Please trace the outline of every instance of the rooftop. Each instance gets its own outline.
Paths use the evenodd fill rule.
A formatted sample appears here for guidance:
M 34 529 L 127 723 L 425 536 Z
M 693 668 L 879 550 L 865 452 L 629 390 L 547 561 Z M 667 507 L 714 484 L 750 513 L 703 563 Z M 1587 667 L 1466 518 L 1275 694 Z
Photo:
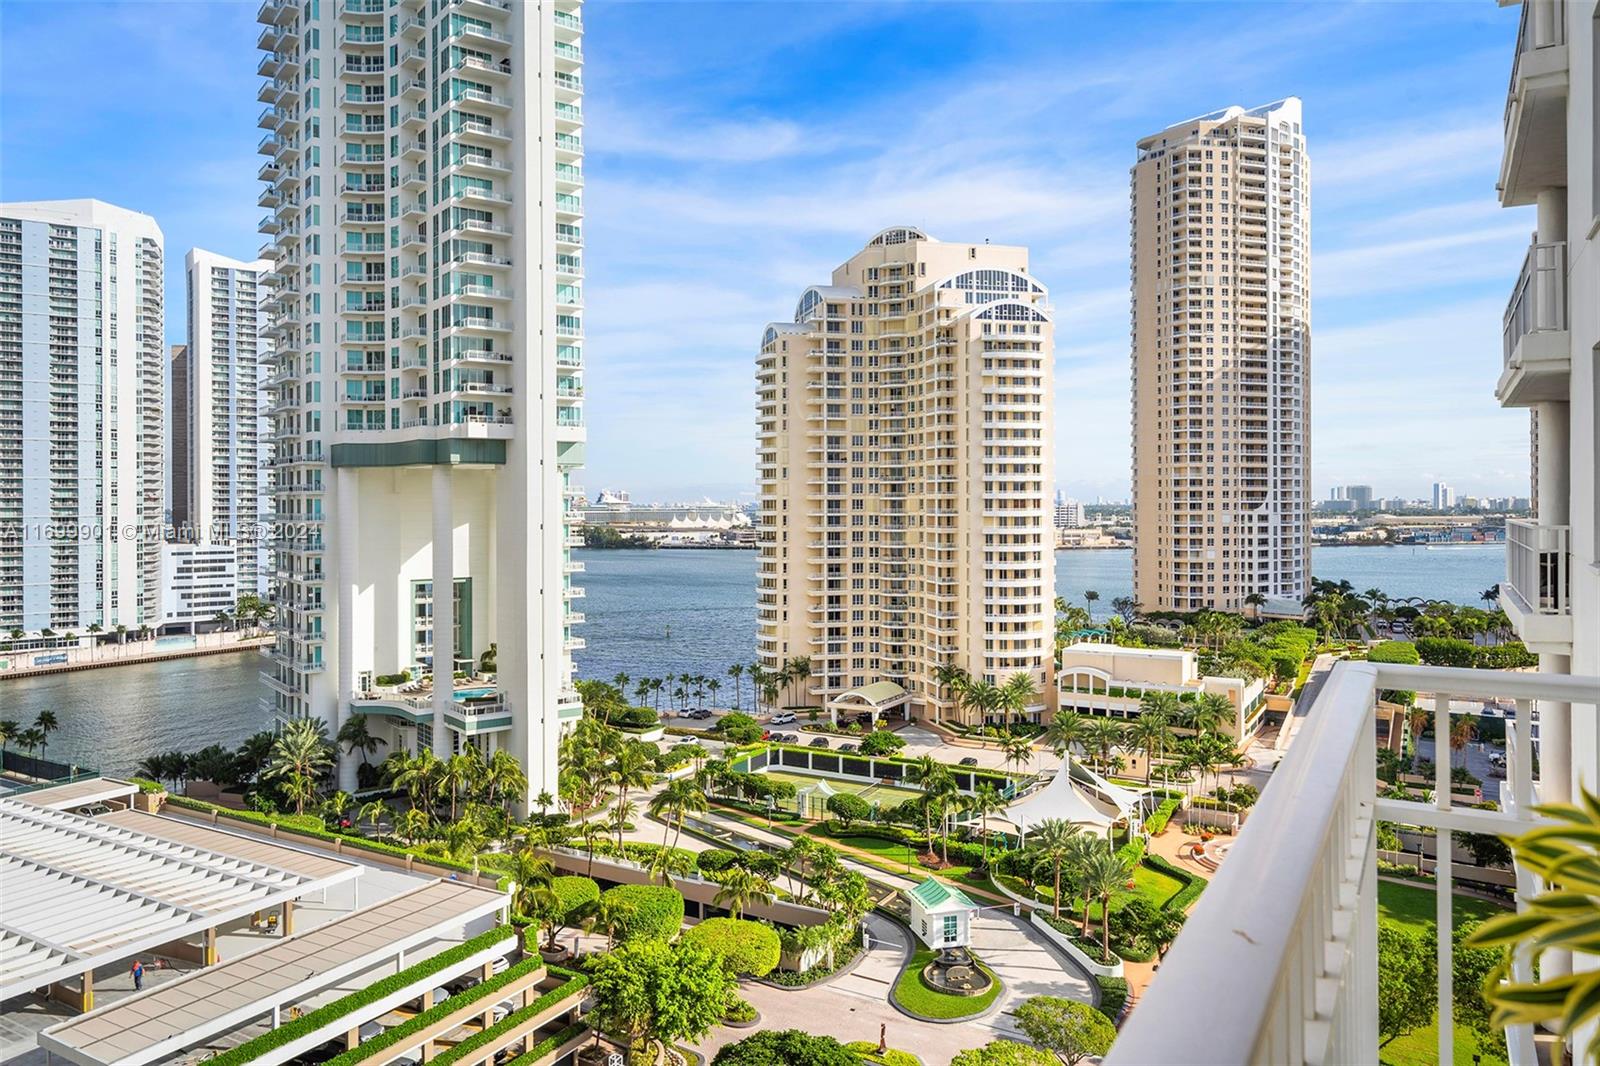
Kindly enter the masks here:
M 943 909 L 953 910 L 958 909 L 977 910 L 977 905 L 968 896 L 957 887 L 943 883 L 932 877 L 928 877 L 917 887 L 908 891 L 910 896 L 916 900 L 926 911 L 933 912 Z

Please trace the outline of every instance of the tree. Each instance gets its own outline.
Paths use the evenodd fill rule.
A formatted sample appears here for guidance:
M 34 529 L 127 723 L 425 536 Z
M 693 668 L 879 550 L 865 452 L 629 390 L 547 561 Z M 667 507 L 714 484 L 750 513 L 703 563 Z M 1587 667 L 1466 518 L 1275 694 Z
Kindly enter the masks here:
M 871 808 L 867 801 L 853 793 L 839 793 L 829 797 L 826 803 L 826 808 L 841 824 L 842 828 L 847 829 L 855 822 L 868 820 L 871 815 Z
M 735 710 L 740 710 L 742 705 L 741 694 L 741 683 L 746 669 L 743 664 L 735 663 L 727 668 L 727 675 L 734 681 Z
M 831 1037 L 812 1034 L 798 1029 L 764 1030 L 742 1040 L 723 1046 L 712 1060 L 712 1066 L 848 1066 L 860 1066 L 861 1058 Z M 1034 1066 L 1019 1061 L 1018 1066 Z
M 1094 590 L 1089 590 L 1084 592 L 1084 596 L 1089 614 L 1089 620 L 1092 626 L 1093 620 L 1093 605 L 1100 598 L 1100 594 Z
M 357 822 L 366 821 L 370 824 L 371 835 L 377 835 L 379 823 L 386 819 L 392 818 L 392 812 L 387 803 L 381 800 L 372 800 L 362 806 L 357 813 Z
M 616 753 L 606 772 L 605 779 L 608 784 L 617 789 L 617 809 L 619 813 L 628 805 L 627 795 L 630 789 L 649 787 L 652 762 L 647 749 L 641 741 L 630 740 Z M 622 836 L 626 819 L 619 817 L 616 822 L 618 848 L 620 852 L 623 842 Z
M 1031 741 L 1025 737 L 1006 737 L 1001 742 L 1003 761 L 1007 766 L 1015 766 L 1019 769 L 1024 769 L 1032 760 L 1034 753 Z
M 877 756 L 892 755 L 905 747 L 905 740 L 892 731 L 885 729 L 877 729 L 865 736 L 859 744 L 859 753 L 866 756 Z
M 1101 905 L 1102 949 L 1104 956 L 1110 956 L 1110 908 L 1112 897 L 1124 890 L 1131 873 L 1131 864 L 1116 854 L 1098 848 L 1081 870 L 1081 883 L 1086 896 L 1097 898 Z M 1086 905 L 1085 910 L 1085 932 L 1087 932 L 1088 909 Z
M 369 758 L 377 749 L 386 745 L 386 741 L 370 733 L 368 729 L 367 716 L 363 713 L 355 713 L 350 715 L 339 729 L 335 741 L 344 747 L 347 754 L 354 754 L 357 750 L 361 751 L 363 764 L 367 763 Z
M 40 711 L 35 720 L 34 725 L 39 732 L 40 738 L 39 746 L 42 758 L 46 751 L 49 734 L 59 728 L 59 724 L 56 715 L 48 709 Z
M 951 1066 L 1058 1066 L 1059 1061 L 1050 1053 L 1028 1045 L 999 1038 L 981 1048 L 965 1050 L 957 1054 L 951 1061 Z
M 1416 931 L 1380 920 L 1378 932 L 1378 1024 L 1381 1047 L 1401 1036 L 1432 1023 L 1437 1010 L 1437 956 L 1431 932 Z
M 719 955 L 735 975 L 761 977 L 771 972 L 780 962 L 781 948 L 779 935 L 772 926 L 749 920 L 715 917 L 701 921 L 683 934 L 683 940 L 698 941 Z
M 512 803 L 518 798 L 525 797 L 528 787 L 528 778 L 520 762 L 507 749 L 497 749 L 489 758 L 484 768 L 482 777 L 487 801 L 492 804 L 498 799 L 502 802 L 505 813 L 509 817 Z M 547 809 L 554 799 L 546 792 L 537 797 L 543 801 L 541 812 Z
M 345 813 L 349 809 L 354 797 L 349 793 L 342 790 L 335 790 L 324 802 L 323 808 L 325 814 L 332 815 L 335 821 L 342 821 Z
M 774 887 L 771 882 L 750 870 L 740 867 L 733 867 L 723 873 L 718 891 L 713 901 L 716 905 L 726 907 L 733 918 L 739 918 L 751 903 L 770 904 L 774 897 Z
M 1103 1056 L 1109 1049 L 1117 1032 L 1105 1015 L 1085 1004 L 1054 996 L 1034 996 L 1016 1008 L 1014 1014 L 1018 1026 L 1027 1037 L 1040 1047 L 1053 1052 L 1069 1066 L 1073 1066 L 1086 1057 Z
M 316 780 L 333 765 L 333 758 L 324 731 L 324 723 L 319 719 L 304 718 L 291 721 L 286 725 L 273 746 L 264 778 L 292 780 L 294 774 L 301 778 L 291 786 L 297 814 L 303 814 L 305 805 L 314 793 Z
M 1062 893 L 1061 874 L 1063 865 L 1073 859 L 1075 851 L 1072 841 L 1082 831 L 1080 826 L 1061 819 L 1047 819 L 1039 824 L 1033 835 L 1032 845 L 1051 868 L 1053 879 L 1053 917 L 1060 919 Z
M 1134 622 L 1140 608 L 1138 602 L 1130 596 L 1112 598 L 1112 609 L 1124 622 L 1130 625 Z
M 736 744 L 752 743 L 761 739 L 764 729 L 752 716 L 739 712 L 729 712 L 721 717 L 714 728 L 719 733 L 729 742 Z
M 1044 741 L 1057 756 L 1065 757 L 1074 745 L 1081 742 L 1086 721 L 1084 717 L 1075 711 L 1065 710 L 1057 712 L 1044 735 Z
M 667 847 L 667 829 L 674 829 L 672 847 L 676 846 L 686 816 L 690 813 L 701 813 L 707 810 L 708 803 L 704 792 L 688 778 L 680 778 L 670 782 L 652 797 L 648 806 L 650 814 L 664 822 L 663 849 Z
M 1482 922 L 1470 919 L 1454 929 L 1452 959 L 1453 1015 L 1457 1026 L 1473 1033 L 1479 1054 L 1494 1061 L 1503 1060 L 1505 1047 L 1500 1031 L 1492 1022 L 1492 1006 L 1482 992 L 1502 961 L 1502 951 L 1470 946 L 1466 943 Z
M 986 782 L 980 784 L 969 799 L 969 810 L 979 815 L 982 833 L 982 859 L 984 867 L 988 867 L 989 839 L 987 820 L 990 815 L 1002 813 L 1007 807 L 1007 802 L 993 785 Z
M 1020 672 L 1015 674 L 1000 687 L 997 694 L 997 705 L 1007 722 L 1013 714 L 1020 723 L 1029 707 L 1038 697 L 1038 686 L 1032 675 L 1026 672 Z
M 606 934 L 608 952 L 614 948 L 617 936 L 624 931 L 635 913 L 637 907 L 630 901 L 619 896 L 602 894 L 598 898 L 584 904 L 575 916 L 585 930 L 592 933 L 599 932 Z
M 17 741 L 20 735 L 21 729 L 20 723 L 15 720 L 0 720 L 0 763 L 3 763 L 3 756 L 9 743 Z
M 656 1060 L 658 1046 L 662 1052 L 680 1041 L 696 1042 L 720 1022 L 737 985 L 734 977 L 715 952 L 691 940 L 670 945 L 658 940 L 630 941 L 597 958 L 591 968 L 589 989 L 594 998 L 593 1012 L 597 1033 L 603 1029 L 624 1036 L 629 1044 L 628 1063 L 643 1066 Z

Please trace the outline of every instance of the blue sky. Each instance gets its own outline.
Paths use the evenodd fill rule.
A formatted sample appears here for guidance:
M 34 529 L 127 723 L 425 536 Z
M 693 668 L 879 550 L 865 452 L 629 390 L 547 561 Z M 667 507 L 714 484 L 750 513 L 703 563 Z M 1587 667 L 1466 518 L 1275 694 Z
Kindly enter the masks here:
M 1127 173 L 1136 139 L 1205 110 L 1301 95 L 1313 168 L 1313 481 L 1319 498 L 1331 484 L 1371 482 L 1380 494 L 1421 495 L 1438 478 L 1471 495 L 1527 492 L 1526 416 L 1494 403 L 1503 309 L 1533 223 L 1531 209 L 1500 210 L 1495 199 L 1504 99 L 1517 14 L 1488 4 L 767 4 L 591 3 L 585 9 L 587 306 L 589 488 L 630 487 L 637 497 L 749 496 L 753 479 L 753 357 L 764 323 L 789 317 L 801 288 L 821 281 L 880 227 L 909 222 L 947 239 L 1026 244 L 1057 309 L 1057 465 L 1061 487 L 1082 498 L 1125 496 L 1128 479 Z M 0 6 L 0 199 L 94 196 L 155 215 L 165 231 L 169 260 L 168 335 L 182 340 L 182 256 L 193 244 L 249 259 L 259 247 L 254 3 L 6 3 Z

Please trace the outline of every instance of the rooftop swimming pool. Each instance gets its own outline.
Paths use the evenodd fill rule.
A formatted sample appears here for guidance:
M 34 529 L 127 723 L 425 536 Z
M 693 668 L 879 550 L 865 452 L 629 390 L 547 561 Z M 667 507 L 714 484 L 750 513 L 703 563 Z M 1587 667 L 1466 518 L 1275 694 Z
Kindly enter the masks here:
M 496 689 L 492 687 L 478 687 L 480 688 L 456 689 L 453 693 L 453 698 L 458 702 L 492 696 L 496 693 Z

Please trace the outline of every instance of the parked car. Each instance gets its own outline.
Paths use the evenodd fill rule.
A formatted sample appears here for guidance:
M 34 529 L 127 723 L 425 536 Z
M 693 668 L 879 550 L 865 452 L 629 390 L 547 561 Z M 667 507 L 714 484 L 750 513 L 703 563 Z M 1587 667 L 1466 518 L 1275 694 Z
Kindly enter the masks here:
M 846 753 L 853 753 L 858 751 L 858 745 L 854 743 L 845 743 L 840 746 L 840 751 Z
M 978 761 L 975 757 L 969 756 L 961 759 L 958 765 L 967 766 L 978 766 Z
M 827 738 L 822 736 L 814 737 L 810 742 L 810 746 L 816 748 L 825 748 L 829 747 L 829 742 Z
M 791 712 L 781 712 L 772 716 L 769 720 L 769 724 L 776 725 L 790 724 L 796 722 L 796 715 Z
M 709 719 L 713 717 L 713 713 L 710 709 L 704 708 L 697 708 L 690 711 L 686 712 L 685 716 L 693 719 Z

